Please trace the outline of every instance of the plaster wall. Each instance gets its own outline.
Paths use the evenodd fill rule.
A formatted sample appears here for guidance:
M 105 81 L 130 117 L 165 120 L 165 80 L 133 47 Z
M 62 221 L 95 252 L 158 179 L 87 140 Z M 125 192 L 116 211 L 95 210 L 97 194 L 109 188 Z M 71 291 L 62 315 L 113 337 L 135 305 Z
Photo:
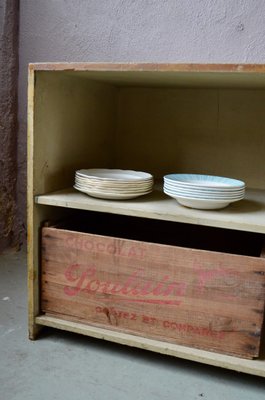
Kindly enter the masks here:
M 18 0 L 1 0 L 0 3 L 0 251 L 11 244 L 14 237 L 14 222 L 16 211 L 16 148 L 17 126 L 17 89 L 18 57 L 17 51 L 18 43 Z
M 17 192 L 19 229 L 23 234 L 26 215 L 26 95 L 27 79 L 27 63 L 32 62 L 65 61 L 105 61 L 180 62 L 217 63 L 265 63 L 265 0 L 259 0 L 62 0 L 20 0 L 20 58 L 19 81 L 19 123 L 18 146 L 18 179 Z

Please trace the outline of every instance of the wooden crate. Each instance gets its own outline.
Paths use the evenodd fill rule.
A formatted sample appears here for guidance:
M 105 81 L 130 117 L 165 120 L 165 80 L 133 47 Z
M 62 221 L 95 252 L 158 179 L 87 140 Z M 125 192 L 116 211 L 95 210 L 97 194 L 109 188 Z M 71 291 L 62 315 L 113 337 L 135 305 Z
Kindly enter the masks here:
M 254 358 L 259 356 L 261 334 L 264 314 L 265 278 L 265 262 L 264 258 L 182 247 L 73 231 L 45 226 L 42 230 L 42 273 L 41 308 L 46 315 L 79 322 L 144 337 L 246 358 Z

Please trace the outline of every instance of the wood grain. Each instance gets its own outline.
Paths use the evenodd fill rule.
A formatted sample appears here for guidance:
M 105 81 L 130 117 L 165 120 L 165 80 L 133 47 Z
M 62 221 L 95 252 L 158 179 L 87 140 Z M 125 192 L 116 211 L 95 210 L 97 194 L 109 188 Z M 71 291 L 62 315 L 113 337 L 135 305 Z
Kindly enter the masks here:
M 265 233 L 265 228 L 264 224 L 265 218 L 265 190 L 247 189 L 245 199 L 235 203 L 231 204 L 226 208 L 222 210 L 202 210 L 190 209 L 182 206 L 174 199 L 164 194 L 160 185 L 156 185 L 153 193 L 138 199 L 122 201 L 117 201 L 97 199 L 86 195 L 72 188 L 62 189 L 64 190 L 44 194 L 35 197 L 36 204 L 71 208 L 75 209 L 90 210 L 125 215 L 134 216 L 193 224 L 195 224 L 253 232 Z
M 50 315 L 41 315 L 36 318 L 36 322 L 41 325 L 72 332 L 103 340 L 110 341 L 124 345 L 136 347 L 142 349 L 180 358 L 229 369 L 258 376 L 265 377 L 265 369 L 264 356 L 262 359 L 250 360 L 240 358 L 187 347 L 175 344 L 133 335 L 125 333 L 97 327 L 90 325 L 78 322 L 73 318 L 68 317 L 68 320 L 65 320 L 65 316 L 61 315 L 57 317 Z
M 72 70 L 76 71 L 85 70 L 92 70 L 99 71 L 97 70 L 108 71 L 115 70 L 122 71 L 171 71 L 176 72 L 180 71 L 189 72 L 244 72 L 261 73 L 265 72 L 265 66 L 262 64 L 198 64 L 194 63 L 190 64 L 180 63 L 112 63 L 74 62 L 60 62 L 56 63 L 30 63 L 29 68 L 33 70 L 60 70 L 67 71 Z
M 42 228 L 42 311 L 78 318 L 81 322 L 133 334 L 193 347 L 249 358 L 258 357 L 259 351 L 264 309 L 265 261 L 264 259 L 162 245 L 73 232 L 52 228 Z
M 110 63 L 39 63 L 29 65 L 29 72 L 28 189 L 28 254 L 29 272 L 28 276 L 29 298 L 29 323 L 30 337 L 34 338 L 42 325 L 50 324 L 58 328 L 75 331 L 76 327 L 68 321 L 74 316 L 66 315 L 67 321 L 63 321 L 63 313 L 56 321 L 41 320 L 39 303 L 40 253 L 40 228 L 42 221 L 48 218 L 59 218 L 75 208 L 98 210 L 124 214 L 201 224 L 264 232 L 264 227 L 262 211 L 264 206 L 264 191 L 259 191 L 244 202 L 224 210 L 227 215 L 223 220 L 202 212 L 191 210 L 187 214 L 177 213 L 170 214 L 152 208 L 152 204 L 144 200 L 142 209 L 132 207 L 128 203 L 117 206 L 103 202 L 89 202 L 87 197 L 77 198 L 73 192 L 60 192 L 56 198 L 47 197 L 34 204 L 34 196 L 57 190 L 71 185 L 74 170 L 81 165 L 85 167 L 96 166 L 98 161 L 108 167 L 114 167 L 117 161 L 121 162 L 118 145 L 123 134 L 121 121 L 124 117 L 118 113 L 117 104 L 121 89 L 125 92 L 127 87 L 152 87 L 213 89 L 223 91 L 223 96 L 226 89 L 238 89 L 237 98 L 243 93 L 243 98 L 247 98 L 249 89 L 262 93 L 265 86 L 265 66 L 250 64 L 202 64 Z M 264 186 L 264 157 L 262 151 L 264 144 L 262 133 L 264 126 L 263 119 L 257 118 L 254 122 L 254 130 L 244 129 L 250 126 L 252 115 L 258 117 L 259 111 L 250 105 L 249 111 L 244 105 L 238 109 L 233 106 L 237 104 L 228 94 L 229 108 L 232 113 L 239 111 L 240 118 L 224 113 L 221 122 L 224 129 L 232 121 L 234 125 L 232 140 L 238 135 L 240 144 L 248 148 L 250 154 L 257 150 L 255 143 L 263 143 L 257 152 L 257 160 L 252 164 L 247 156 L 242 162 L 242 173 L 246 173 L 245 164 L 251 167 L 250 181 L 260 188 Z M 108 334 L 103 337 L 122 343 L 128 343 L 140 347 L 149 346 L 150 350 L 167 352 L 169 347 L 178 346 L 161 340 L 158 345 L 146 344 L 143 337 L 105 329 Z M 256 362 L 230 357 L 227 368 L 260 375 L 260 367 L 255 368 Z M 188 347 L 188 355 L 184 357 L 215 365 L 222 365 L 222 355 L 209 352 L 205 359 L 198 354 L 201 350 Z M 98 328 L 89 327 L 85 319 L 85 324 L 78 324 L 78 330 L 92 336 Z M 139 146 L 128 150 L 127 161 L 134 162 Z M 153 164 L 159 173 L 164 168 L 163 163 L 155 159 L 160 165 Z M 176 166 L 182 153 L 182 149 L 176 156 Z M 253 137 L 252 144 L 248 147 L 248 137 Z M 182 351 L 171 350 L 177 357 Z M 253 171 L 260 167 L 258 174 L 254 176 Z M 137 133 L 138 121 L 132 134 Z M 254 103 L 258 105 L 258 92 L 256 98 Z M 246 126 L 242 122 L 241 117 L 247 121 Z M 226 104 L 225 96 L 221 104 Z M 116 122 L 120 124 L 118 133 Z M 126 336 L 131 336 L 134 340 L 129 340 Z M 222 168 L 228 165 L 225 160 Z M 229 134 L 226 139 L 229 146 Z M 264 359 L 262 365 L 264 377 Z M 188 154 L 184 152 L 184 160 Z M 145 126 L 149 126 L 146 119 Z

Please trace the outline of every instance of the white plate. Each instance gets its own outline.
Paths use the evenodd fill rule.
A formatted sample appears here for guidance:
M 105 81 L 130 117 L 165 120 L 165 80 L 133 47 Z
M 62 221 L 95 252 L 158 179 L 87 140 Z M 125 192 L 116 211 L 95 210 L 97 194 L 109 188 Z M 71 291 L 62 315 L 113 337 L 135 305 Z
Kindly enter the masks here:
M 94 179 L 83 178 L 76 176 L 75 181 L 81 184 L 88 184 L 88 185 L 100 187 L 105 188 L 114 188 L 112 187 L 119 188 L 140 188 L 149 187 L 153 185 L 153 180 L 147 181 L 136 181 L 132 182 L 108 181 L 92 180 Z
M 141 189 L 121 189 L 109 188 L 107 189 L 99 188 L 87 185 L 75 183 L 75 187 L 81 190 L 84 190 L 92 192 L 100 193 L 104 194 L 104 193 L 123 194 L 135 194 L 139 193 L 140 194 L 152 191 L 152 187 L 145 188 Z
M 191 174 L 169 174 L 164 176 L 164 180 L 180 184 L 184 186 L 190 186 L 210 188 L 236 189 L 244 188 L 246 184 L 242 181 L 230 178 L 209 175 Z
M 75 183 L 76 185 L 83 186 L 87 188 L 87 189 L 96 190 L 104 190 L 108 192 L 117 191 L 130 191 L 138 191 L 151 190 L 153 186 L 153 184 L 152 183 L 144 185 L 131 185 L 133 186 L 121 185 L 117 186 L 113 185 L 107 185 L 109 186 L 95 184 L 88 182 L 82 182 L 77 179 L 76 178 Z
M 83 169 L 76 171 L 76 175 L 91 179 L 95 179 L 111 181 L 123 181 L 127 182 L 136 181 L 144 181 L 153 179 L 152 175 L 148 173 L 140 171 L 127 170 L 117 169 Z
M 131 199 L 151 193 L 153 191 L 149 191 L 144 193 L 139 194 L 139 193 L 130 194 L 110 193 L 97 192 L 88 190 L 82 190 L 75 186 L 74 187 L 75 189 L 88 195 L 92 197 L 103 199 L 118 200 L 122 200 Z

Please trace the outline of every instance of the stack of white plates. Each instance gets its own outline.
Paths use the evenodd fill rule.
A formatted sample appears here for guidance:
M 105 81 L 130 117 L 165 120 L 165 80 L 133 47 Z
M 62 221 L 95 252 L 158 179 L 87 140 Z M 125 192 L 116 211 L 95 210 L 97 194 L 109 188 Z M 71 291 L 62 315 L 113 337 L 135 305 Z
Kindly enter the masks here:
M 190 174 L 171 174 L 164 176 L 164 192 L 168 195 L 176 199 L 180 204 L 190 208 L 203 209 L 220 209 L 225 207 L 231 203 L 243 199 L 245 194 L 245 183 L 239 180 L 228 178 L 208 175 Z
M 93 197 L 104 199 L 116 199 L 118 200 L 135 198 L 139 196 L 145 195 L 151 192 L 153 187 L 153 176 L 149 173 L 138 171 L 115 169 L 84 169 L 76 171 L 74 188 Z

